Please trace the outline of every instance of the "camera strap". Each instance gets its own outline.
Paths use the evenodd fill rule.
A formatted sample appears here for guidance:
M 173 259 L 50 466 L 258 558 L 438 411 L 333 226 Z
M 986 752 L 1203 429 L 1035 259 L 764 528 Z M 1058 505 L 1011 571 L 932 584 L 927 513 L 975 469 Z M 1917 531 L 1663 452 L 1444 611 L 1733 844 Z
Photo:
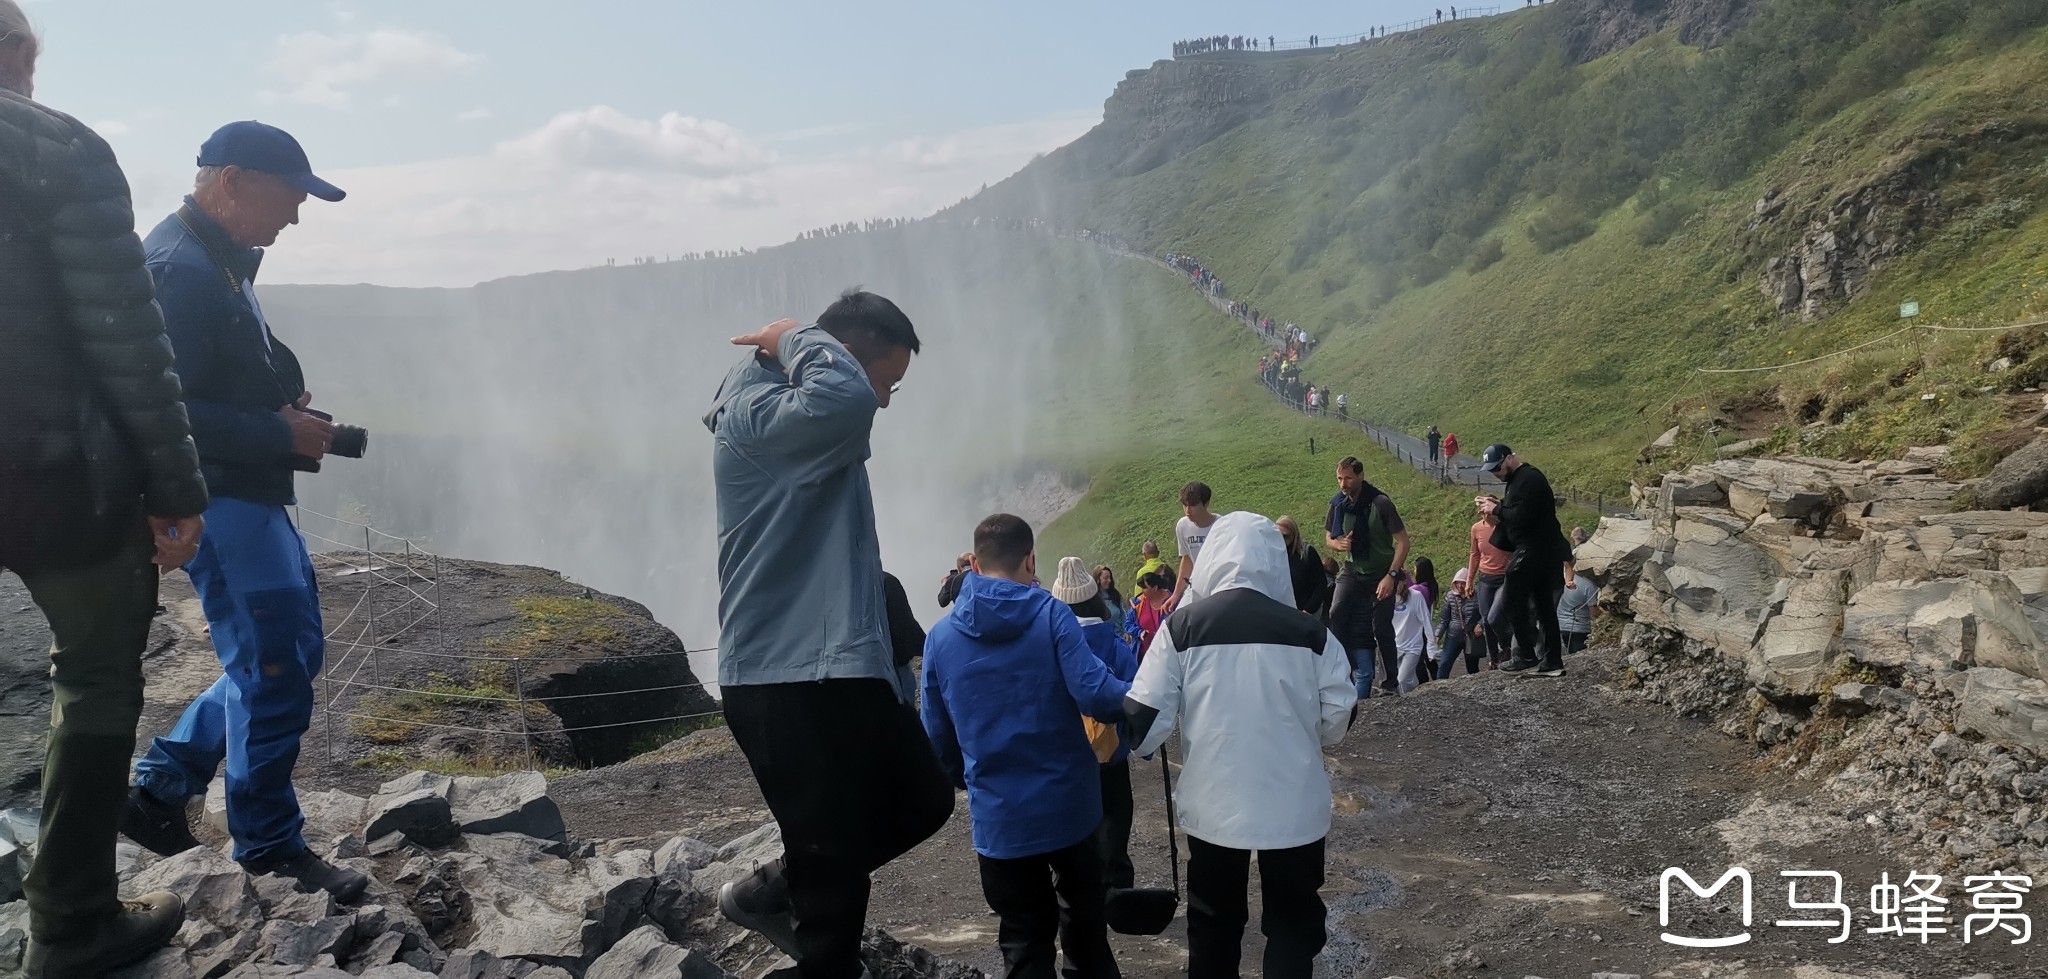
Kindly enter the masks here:
M 212 264 L 221 272 L 230 288 L 237 295 L 243 295 L 243 280 L 235 272 L 215 242 L 195 225 L 192 205 L 187 203 L 181 205 L 176 213 L 177 219 L 203 248 Z

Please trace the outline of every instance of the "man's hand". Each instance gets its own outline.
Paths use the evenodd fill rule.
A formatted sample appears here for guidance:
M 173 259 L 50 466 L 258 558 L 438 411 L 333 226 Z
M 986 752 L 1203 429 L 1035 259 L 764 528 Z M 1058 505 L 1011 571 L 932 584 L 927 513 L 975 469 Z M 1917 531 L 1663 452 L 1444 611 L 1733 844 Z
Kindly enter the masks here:
M 331 445 L 333 427 L 331 423 L 300 410 L 300 406 L 310 399 L 309 394 L 297 404 L 279 409 L 279 413 L 290 428 L 293 454 L 316 460 L 323 458 Z
M 956 571 L 966 571 L 971 567 L 973 560 L 973 556 L 971 552 L 963 552 L 956 560 Z
M 1482 516 L 1488 516 L 1492 515 L 1496 512 L 1498 504 L 1490 497 L 1481 496 L 1475 499 L 1475 503 Z
M 1326 537 L 1326 542 L 1331 549 L 1341 553 L 1347 553 L 1351 551 L 1351 534 L 1348 534 L 1341 538 Z
M 788 333 L 801 327 L 801 323 L 794 319 L 785 318 L 770 324 L 751 335 L 732 338 L 731 343 L 736 345 L 757 347 L 761 353 L 771 358 L 779 358 L 779 342 Z
M 1382 577 L 1376 590 L 1377 600 L 1384 601 L 1394 595 L 1395 583 L 1391 573 Z
M 152 560 L 164 573 L 179 568 L 190 562 L 197 552 L 204 524 L 203 516 L 194 516 L 175 518 L 149 517 L 148 521 L 155 544 L 155 551 Z

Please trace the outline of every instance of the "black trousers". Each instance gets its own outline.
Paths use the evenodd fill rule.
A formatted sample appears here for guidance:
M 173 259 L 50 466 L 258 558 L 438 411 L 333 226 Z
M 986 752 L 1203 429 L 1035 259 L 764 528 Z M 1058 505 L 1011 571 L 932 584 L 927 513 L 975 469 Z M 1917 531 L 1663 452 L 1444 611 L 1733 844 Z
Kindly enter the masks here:
M 855 979 L 861 972 L 860 952 L 872 872 L 934 835 L 951 816 L 955 798 L 913 708 L 897 700 L 893 687 L 883 680 L 853 679 L 817 682 L 723 687 L 723 709 L 734 739 L 747 758 L 766 803 L 780 826 L 785 852 L 780 864 L 765 868 L 765 876 L 785 881 L 796 924 L 799 974 L 805 979 Z
M 1003 979 L 1054 979 L 1057 959 L 1055 938 L 1066 956 L 1066 968 L 1057 971 L 1070 979 L 1119 979 L 1120 973 L 1109 946 L 1101 856 L 1095 836 L 1061 850 L 1017 859 L 978 857 L 984 895 L 990 907 L 999 917 L 999 943 L 1004 959 Z
M 1099 766 L 1100 785 L 1104 816 L 1097 835 L 1106 889 L 1128 889 L 1134 886 L 1134 868 L 1129 852 L 1129 845 L 1134 819 L 1134 809 L 1129 758 Z
M 1545 559 L 1512 562 L 1503 582 L 1495 620 L 1489 622 L 1489 633 L 1505 624 L 1520 647 L 1520 656 L 1536 660 L 1541 666 L 1554 667 L 1562 663 L 1563 645 L 1556 609 L 1562 593 L 1562 562 Z
M 1310 979 L 1315 958 L 1327 942 L 1326 909 L 1318 891 L 1324 881 L 1325 839 L 1304 846 L 1258 853 L 1262 885 L 1262 931 L 1267 940 L 1262 969 L 1266 979 Z M 1249 919 L 1248 892 L 1251 851 L 1221 847 L 1189 835 L 1187 922 L 1189 947 L 1188 979 L 1239 979 L 1243 931 Z
M 1360 671 L 1361 680 L 1371 677 L 1373 667 L 1371 656 L 1376 649 L 1381 664 L 1379 688 L 1384 691 L 1398 689 L 1399 656 L 1392 619 L 1396 602 L 1392 594 L 1385 600 L 1378 599 L 1376 590 L 1384 575 L 1360 575 L 1347 562 L 1337 579 L 1331 609 L 1331 629 L 1343 645 L 1355 671 Z

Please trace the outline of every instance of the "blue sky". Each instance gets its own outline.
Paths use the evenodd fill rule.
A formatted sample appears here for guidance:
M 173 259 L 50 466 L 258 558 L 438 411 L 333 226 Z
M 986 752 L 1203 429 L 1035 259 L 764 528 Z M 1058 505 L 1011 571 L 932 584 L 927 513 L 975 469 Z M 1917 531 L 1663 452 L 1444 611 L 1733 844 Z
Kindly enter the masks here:
M 630 2 L 227 0 L 31 0 L 25 5 L 44 37 L 36 97 L 101 129 L 122 156 L 145 227 L 167 212 L 189 183 L 196 145 L 220 122 L 253 117 L 290 129 L 306 146 L 317 169 L 352 193 L 342 204 L 311 202 L 265 263 L 269 281 L 458 285 L 509 274 L 708 249 L 775 244 L 810 226 L 874 216 L 922 216 L 1086 131 L 1123 73 L 1168 55 L 1173 39 L 1196 34 L 1345 35 L 1435 9 L 1405 0 L 1261 4 L 1182 0 L 1173 3 L 797 2 L 720 3 Z

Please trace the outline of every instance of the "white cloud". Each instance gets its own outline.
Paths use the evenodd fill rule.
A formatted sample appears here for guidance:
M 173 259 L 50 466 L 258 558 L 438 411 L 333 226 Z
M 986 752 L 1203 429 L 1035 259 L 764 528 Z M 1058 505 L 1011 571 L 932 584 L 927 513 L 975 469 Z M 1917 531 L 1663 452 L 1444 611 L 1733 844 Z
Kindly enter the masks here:
M 878 216 L 922 217 L 1016 171 L 1035 155 L 1068 142 L 1100 118 L 1098 112 L 1076 113 L 855 148 L 796 160 L 768 153 L 743 132 L 722 123 L 673 115 L 641 120 L 600 107 L 560 116 L 530 134 L 503 142 L 479 156 L 322 173 L 350 193 L 342 204 L 310 203 L 265 261 L 264 279 L 274 282 L 373 282 L 391 285 L 464 285 L 495 277 L 600 264 L 608 258 L 773 245 L 817 226 Z M 167 213 L 176 197 L 140 205 L 142 214 Z
M 345 107 L 351 103 L 351 89 L 400 77 L 445 74 L 468 69 L 481 60 L 478 56 L 462 51 L 434 35 L 393 29 L 376 29 L 365 33 L 333 34 L 311 31 L 278 37 L 265 71 L 287 87 L 283 93 L 265 92 L 270 97 L 310 104 Z
M 455 118 L 459 122 L 470 122 L 479 121 L 491 118 L 493 112 L 490 108 L 480 106 L 458 113 Z
M 760 170 L 773 162 L 773 156 L 735 128 L 720 122 L 667 113 L 656 120 L 637 119 L 602 105 L 558 115 L 534 132 L 499 145 L 498 154 L 552 167 L 620 172 L 678 172 L 703 178 Z

